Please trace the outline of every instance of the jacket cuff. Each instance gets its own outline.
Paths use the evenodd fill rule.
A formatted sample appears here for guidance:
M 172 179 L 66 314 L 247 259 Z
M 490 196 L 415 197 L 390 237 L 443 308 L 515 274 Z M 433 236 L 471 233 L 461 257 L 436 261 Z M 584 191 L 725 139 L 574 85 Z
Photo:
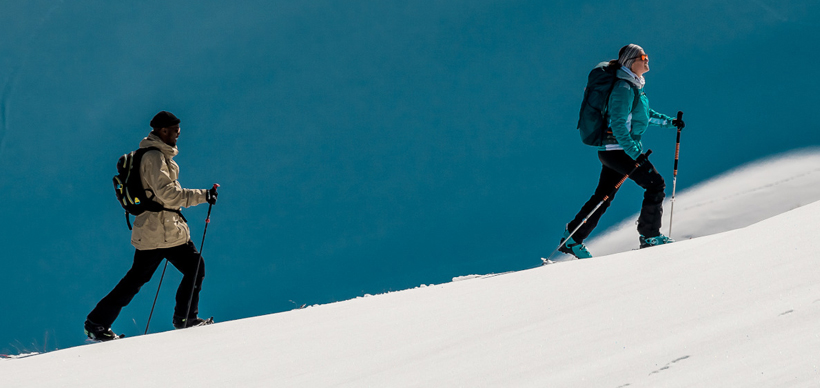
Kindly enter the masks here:
M 640 147 L 638 147 L 635 143 L 631 146 L 624 149 L 628 156 L 629 156 L 634 160 L 638 159 L 642 153 Z
M 195 189 L 194 203 L 192 204 L 195 205 L 201 204 L 207 202 L 207 189 Z

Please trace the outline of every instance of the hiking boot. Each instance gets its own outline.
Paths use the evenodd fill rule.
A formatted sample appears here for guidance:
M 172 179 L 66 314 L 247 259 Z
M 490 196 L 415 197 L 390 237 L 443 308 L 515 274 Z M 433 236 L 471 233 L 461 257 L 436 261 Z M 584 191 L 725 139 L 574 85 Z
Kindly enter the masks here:
M 641 248 L 651 247 L 654 246 L 667 244 L 676 242 L 674 240 L 668 237 L 661 234 L 657 236 L 651 237 L 645 237 L 642 235 L 639 237 L 640 247 Z
M 591 254 L 583 244 L 579 242 L 576 242 L 572 237 L 568 238 L 570 234 L 568 230 L 565 230 L 563 237 L 561 240 L 561 245 L 558 250 L 563 253 L 575 256 L 576 258 L 581 259 L 592 258 Z
M 88 320 L 86 320 L 84 324 L 84 331 L 88 338 L 95 341 L 108 341 L 120 338 L 119 336 L 114 333 L 111 329 L 95 323 Z
M 173 325 L 175 329 L 181 329 L 206 325 L 213 324 L 214 322 L 212 317 L 206 320 L 196 317 L 187 319 L 183 319 L 175 316 L 173 319 Z

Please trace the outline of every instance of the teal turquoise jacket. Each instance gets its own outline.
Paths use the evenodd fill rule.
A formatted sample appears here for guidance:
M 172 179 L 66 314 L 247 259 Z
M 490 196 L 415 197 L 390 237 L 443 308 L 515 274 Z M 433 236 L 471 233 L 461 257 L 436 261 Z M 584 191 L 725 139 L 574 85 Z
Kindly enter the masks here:
M 618 79 L 610 95 L 608 104 L 609 124 L 611 131 L 603 140 L 603 145 L 598 147 L 599 151 L 624 150 L 632 159 L 637 159 L 643 152 L 641 139 L 650 124 L 666 128 L 673 128 L 672 117 L 657 112 L 649 108 L 648 98 L 643 90 L 644 82 L 643 77 L 638 77 L 628 69 L 622 68 L 617 71 Z M 636 94 L 633 88 L 638 90 L 639 100 L 634 109 L 632 108 Z

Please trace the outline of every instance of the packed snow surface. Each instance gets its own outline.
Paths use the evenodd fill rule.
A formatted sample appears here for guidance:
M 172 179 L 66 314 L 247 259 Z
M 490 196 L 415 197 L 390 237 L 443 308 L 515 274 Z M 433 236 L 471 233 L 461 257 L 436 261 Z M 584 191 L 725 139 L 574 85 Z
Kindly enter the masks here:
M 820 385 L 820 285 L 820 240 L 816 239 L 820 202 L 815 202 L 747 227 L 658 247 L 560 263 L 496 276 L 464 277 L 458 281 L 179 331 L 166 332 L 62 350 L 30 357 L 0 361 L 2 387 L 273 387 L 815 387 Z

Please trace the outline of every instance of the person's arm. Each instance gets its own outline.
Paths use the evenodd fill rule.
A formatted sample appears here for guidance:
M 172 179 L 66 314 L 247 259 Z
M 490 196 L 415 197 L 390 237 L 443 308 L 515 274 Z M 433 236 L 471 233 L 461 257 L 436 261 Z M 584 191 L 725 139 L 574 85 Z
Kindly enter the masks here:
M 636 160 L 642 153 L 642 147 L 641 143 L 637 142 L 632 138 L 629 127 L 631 118 L 631 109 L 633 105 L 635 94 L 627 81 L 619 80 L 616 83 L 610 95 L 609 102 L 609 110 L 610 126 L 614 136 L 618 143 L 629 156 Z
M 203 189 L 186 189 L 182 188 L 178 181 L 171 179 L 166 161 L 160 151 L 148 151 L 143 155 L 141 168 L 141 172 L 144 180 L 153 191 L 155 196 L 162 202 L 165 207 L 170 208 L 188 207 L 197 205 L 206 202 L 206 196 L 207 190 Z
M 664 114 L 655 111 L 650 108 L 649 111 L 649 124 L 657 126 L 664 128 L 675 128 L 675 125 L 673 123 L 674 118 Z

